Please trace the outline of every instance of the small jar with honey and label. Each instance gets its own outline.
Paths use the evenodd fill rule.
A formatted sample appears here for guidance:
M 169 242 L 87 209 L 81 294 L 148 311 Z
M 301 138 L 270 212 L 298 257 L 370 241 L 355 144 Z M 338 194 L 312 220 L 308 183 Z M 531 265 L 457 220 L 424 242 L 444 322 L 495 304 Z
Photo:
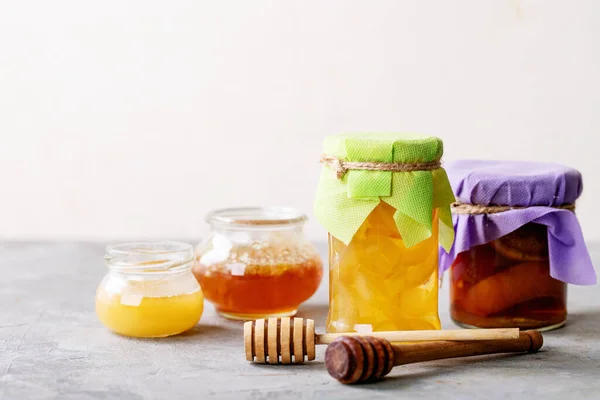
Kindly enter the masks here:
M 169 242 L 138 242 L 124 243 L 108 246 L 106 250 L 105 262 L 109 270 L 97 289 L 96 298 L 96 313 L 102 323 L 113 332 L 129 337 L 152 338 L 169 336 L 181 333 L 195 326 L 201 317 L 203 310 L 203 293 L 191 270 L 194 258 L 193 247 L 187 243 Z
M 582 178 L 578 171 L 561 165 L 531 162 L 501 161 L 458 161 L 446 165 L 457 199 L 452 208 L 456 230 L 456 241 L 450 253 L 441 255 L 441 270 L 450 269 L 451 314 L 455 322 L 464 327 L 492 328 L 515 327 L 526 329 L 550 330 L 561 326 L 567 321 L 567 284 L 594 284 L 596 277 L 575 212 L 575 202 L 582 190 Z
M 295 315 L 299 305 L 311 297 L 319 286 L 322 276 L 322 263 L 315 246 L 306 239 L 303 230 L 306 219 L 305 215 L 293 209 L 271 207 L 269 208 L 238 208 L 217 210 L 207 215 L 207 221 L 211 226 L 212 231 L 209 237 L 196 247 L 196 260 L 193 271 L 204 292 L 206 299 L 213 303 L 218 313 L 227 318 L 244 320 Z
M 315 201 L 315 213 L 319 221 L 329 231 L 329 311 L 326 328 L 328 332 L 361 332 L 404 330 L 425 330 L 441 328 L 438 312 L 438 246 L 450 248 L 454 234 L 449 206 L 455 199 L 440 160 L 443 152 L 442 142 L 439 138 L 399 134 L 346 134 L 326 137 L 321 161 L 323 166 Z

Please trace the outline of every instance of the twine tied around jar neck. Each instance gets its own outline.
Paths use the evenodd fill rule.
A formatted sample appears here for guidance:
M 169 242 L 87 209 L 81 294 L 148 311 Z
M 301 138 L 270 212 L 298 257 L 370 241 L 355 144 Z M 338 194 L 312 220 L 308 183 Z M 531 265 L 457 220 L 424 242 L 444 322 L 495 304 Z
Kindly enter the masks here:
M 457 201 L 451 205 L 451 212 L 455 214 L 469 214 L 473 215 L 480 214 L 492 214 L 499 213 L 511 210 L 516 210 L 523 209 L 536 206 L 531 206 L 527 207 L 523 206 L 513 206 L 491 205 L 487 206 L 474 204 L 463 203 L 459 201 Z M 574 212 L 575 210 L 575 204 L 564 204 L 557 206 L 547 206 L 551 208 L 562 209 Z
M 432 171 L 441 167 L 441 162 L 437 160 L 429 162 L 419 163 L 394 163 L 372 162 L 366 162 L 344 161 L 334 156 L 322 155 L 320 159 L 320 163 L 330 166 L 336 173 L 337 178 L 340 179 L 345 175 L 348 170 L 358 170 L 381 171 L 401 172 L 424 171 Z

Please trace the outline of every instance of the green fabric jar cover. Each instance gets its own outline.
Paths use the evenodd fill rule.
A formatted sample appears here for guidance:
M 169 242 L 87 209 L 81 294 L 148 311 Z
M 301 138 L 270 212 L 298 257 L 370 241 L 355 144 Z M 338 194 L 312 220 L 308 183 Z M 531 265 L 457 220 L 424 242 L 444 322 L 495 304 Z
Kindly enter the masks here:
M 395 208 L 394 220 L 406 246 L 410 247 L 430 237 L 432 233 L 433 210 L 439 209 L 438 217 L 440 221 L 439 242 L 446 251 L 450 251 L 454 238 L 454 232 L 450 208 L 455 198 L 445 171 L 439 164 L 443 151 L 443 143 L 439 138 L 393 133 L 357 133 L 329 136 L 324 139 L 322 160 L 325 164 L 322 170 L 314 205 L 314 211 L 319 222 L 337 239 L 348 244 L 372 210 L 382 201 Z

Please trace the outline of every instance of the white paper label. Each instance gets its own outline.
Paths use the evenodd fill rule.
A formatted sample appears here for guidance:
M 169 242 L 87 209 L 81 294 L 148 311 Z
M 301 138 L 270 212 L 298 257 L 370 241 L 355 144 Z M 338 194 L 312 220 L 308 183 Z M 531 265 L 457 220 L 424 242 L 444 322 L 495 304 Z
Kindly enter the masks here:
M 139 306 L 141 303 L 144 296 L 140 294 L 130 293 L 123 293 L 121 296 L 121 304 L 131 306 Z

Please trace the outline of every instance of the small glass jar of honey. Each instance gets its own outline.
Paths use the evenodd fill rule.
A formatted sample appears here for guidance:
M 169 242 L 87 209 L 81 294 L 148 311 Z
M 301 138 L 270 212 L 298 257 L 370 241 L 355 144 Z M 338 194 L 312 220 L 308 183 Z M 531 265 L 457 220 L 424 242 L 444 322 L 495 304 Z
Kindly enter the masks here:
M 108 246 L 106 251 L 105 262 L 110 270 L 101 282 L 96 292 L 96 312 L 101 322 L 113 332 L 129 337 L 165 337 L 181 333 L 195 326 L 203 313 L 203 295 L 200 287 L 190 270 L 194 261 L 193 248 L 190 244 L 176 242 L 135 242 Z
M 567 321 L 567 284 L 594 284 L 596 277 L 575 212 L 575 202 L 582 190 L 582 177 L 578 171 L 561 165 L 535 162 L 462 160 L 445 165 L 458 201 L 451 206 L 456 232 L 456 240 L 449 254 L 441 254 L 441 270 L 450 269 L 451 316 L 456 323 L 464 327 L 492 328 L 515 327 L 526 329 L 550 330 L 562 326 Z
M 293 209 L 271 207 L 273 208 L 238 208 L 217 210 L 209 214 L 206 220 L 211 226 L 212 231 L 209 237 L 196 247 L 196 262 L 192 270 L 202 288 L 207 300 L 213 303 L 217 311 L 226 318 L 244 320 L 295 315 L 300 304 L 310 298 L 318 288 L 322 277 L 322 262 L 316 249 L 305 237 L 303 229 L 306 219 L 305 215 Z

